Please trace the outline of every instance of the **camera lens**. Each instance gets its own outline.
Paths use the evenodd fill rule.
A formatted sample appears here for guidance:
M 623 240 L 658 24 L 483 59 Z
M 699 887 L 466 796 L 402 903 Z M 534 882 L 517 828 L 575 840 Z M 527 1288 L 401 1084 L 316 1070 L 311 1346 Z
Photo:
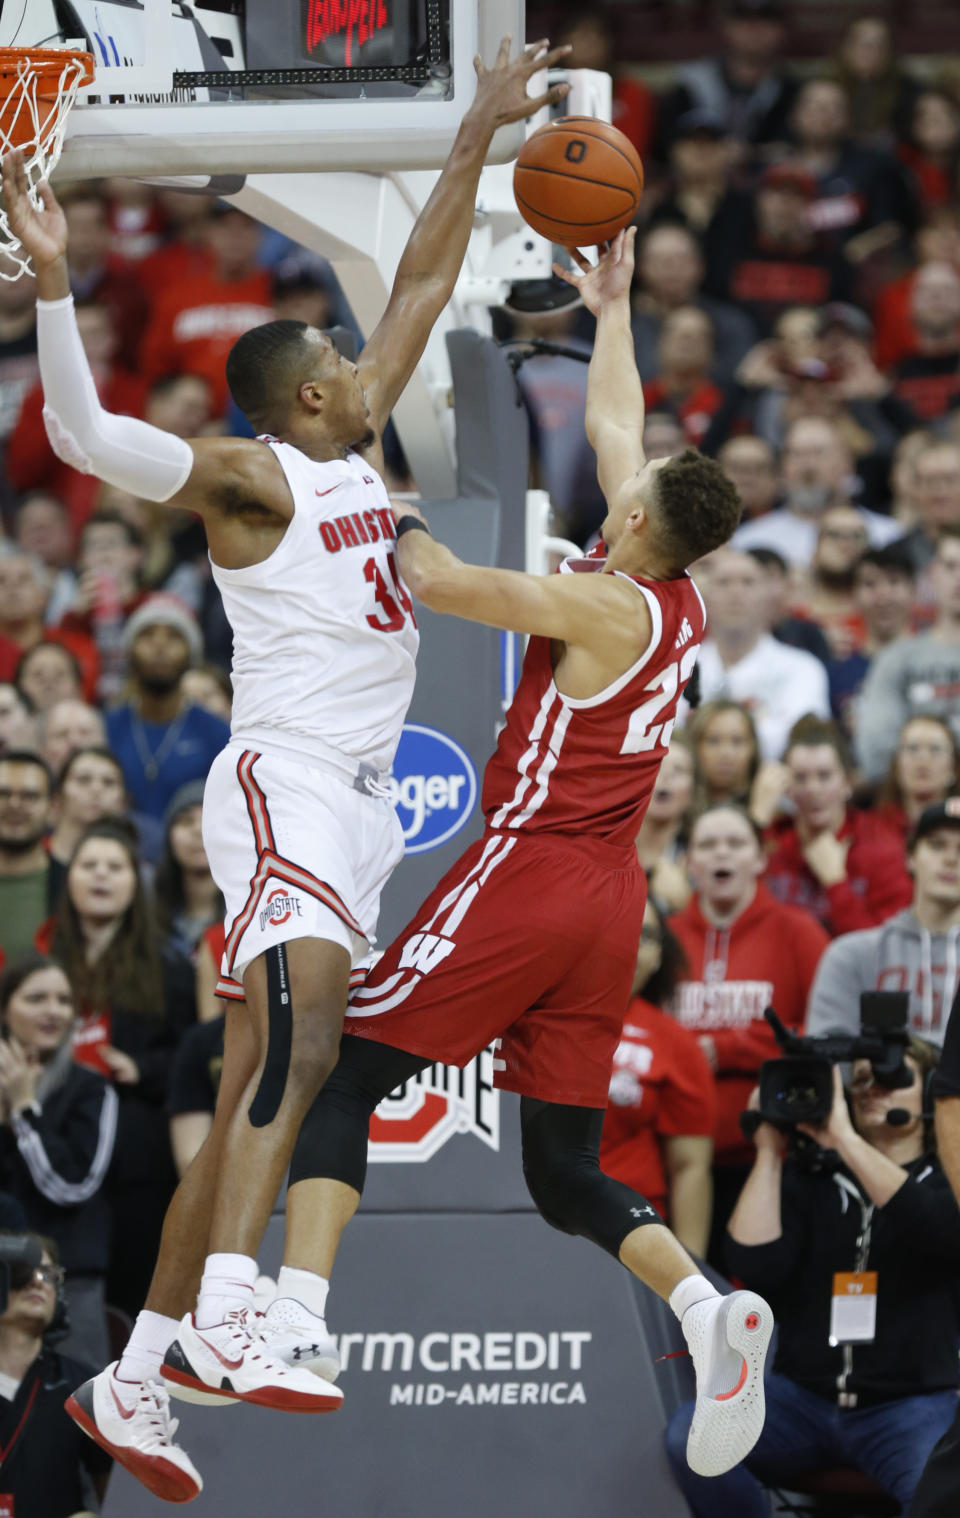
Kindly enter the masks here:
M 812 1084 L 801 1081 L 782 1087 L 777 1093 L 777 1105 L 784 1116 L 793 1120 L 802 1120 L 816 1110 L 818 1097 L 816 1087 Z

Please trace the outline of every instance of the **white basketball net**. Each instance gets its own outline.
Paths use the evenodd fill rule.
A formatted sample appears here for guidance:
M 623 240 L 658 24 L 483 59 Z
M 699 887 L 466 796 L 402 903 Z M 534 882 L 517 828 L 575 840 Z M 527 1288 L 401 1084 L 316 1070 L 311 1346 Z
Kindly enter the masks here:
M 55 79 L 48 66 L 42 74 L 33 59 L 26 54 L 16 62 L 16 82 L 9 91 L 0 122 L 0 157 L 5 156 L 18 143 L 23 154 L 30 201 L 38 208 L 42 207 L 36 185 L 48 177 L 61 156 L 68 115 L 84 79 L 86 66 L 83 56 L 65 52 L 59 79 Z M 12 271 L 5 262 L 0 262 L 0 279 L 15 280 L 31 269 L 28 255 L 10 227 L 5 209 L 0 201 L 0 248 L 16 266 Z M 56 90 L 57 100 L 39 98 L 38 87 L 42 84 L 44 96 L 50 97 Z

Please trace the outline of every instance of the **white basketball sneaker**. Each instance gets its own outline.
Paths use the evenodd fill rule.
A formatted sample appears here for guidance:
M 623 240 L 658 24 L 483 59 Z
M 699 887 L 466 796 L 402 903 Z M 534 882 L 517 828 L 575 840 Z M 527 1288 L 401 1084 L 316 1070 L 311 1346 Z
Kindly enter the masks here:
M 204 1485 L 188 1454 L 174 1441 L 179 1422 L 170 1415 L 168 1391 L 164 1385 L 153 1380 L 142 1383 L 116 1382 L 114 1375 L 118 1362 L 114 1362 L 96 1376 L 87 1381 L 66 1399 L 65 1408 L 74 1422 L 152 1493 L 169 1502 L 188 1502 L 198 1496 Z
M 272 1354 L 259 1334 L 263 1320 L 243 1307 L 229 1312 L 224 1323 L 198 1330 L 192 1313 L 182 1319 L 177 1338 L 167 1351 L 162 1367 L 162 1375 L 172 1393 L 189 1401 L 207 1401 L 211 1392 L 276 1410 L 319 1413 L 335 1410 L 342 1405 L 343 1392 L 302 1367 L 286 1363 Z
M 765 1358 L 774 1324 L 772 1309 L 761 1297 L 749 1291 L 740 1291 L 695 1303 L 684 1312 L 681 1324 L 696 1371 L 697 1398 L 686 1450 L 688 1464 L 699 1476 L 719 1476 L 741 1461 L 753 1447 L 762 1432 L 765 1414 L 763 1374 Z
M 328 1382 L 334 1382 L 340 1371 L 340 1360 L 335 1339 L 327 1330 L 324 1318 L 317 1316 L 295 1298 L 276 1298 L 270 1305 L 260 1323 L 260 1335 L 269 1353 L 286 1364 L 302 1366 Z

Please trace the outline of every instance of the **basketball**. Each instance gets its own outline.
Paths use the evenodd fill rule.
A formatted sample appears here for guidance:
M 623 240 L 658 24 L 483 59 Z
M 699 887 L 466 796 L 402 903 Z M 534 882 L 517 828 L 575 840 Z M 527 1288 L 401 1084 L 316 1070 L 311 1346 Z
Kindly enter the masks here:
M 514 193 L 519 212 L 534 231 L 555 243 L 568 247 L 590 247 L 607 241 L 632 220 L 637 210 L 645 181 L 641 159 L 629 139 L 611 124 L 588 117 L 570 116 L 560 118 L 535 132 L 521 150 L 514 169 Z

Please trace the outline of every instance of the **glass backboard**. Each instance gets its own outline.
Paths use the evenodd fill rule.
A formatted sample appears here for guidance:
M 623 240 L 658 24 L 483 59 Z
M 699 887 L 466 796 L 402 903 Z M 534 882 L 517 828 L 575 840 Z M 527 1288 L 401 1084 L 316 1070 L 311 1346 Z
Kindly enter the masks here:
M 77 44 L 94 54 L 97 76 L 72 110 L 57 180 L 125 174 L 148 177 L 346 169 L 432 168 L 441 166 L 475 90 L 474 54 L 492 61 L 501 37 L 509 32 L 518 48 L 524 37 L 524 0 L 206 0 L 197 6 L 176 0 L 0 0 L 0 46 Z M 491 162 L 513 156 L 524 139 L 522 124 L 498 133 Z

